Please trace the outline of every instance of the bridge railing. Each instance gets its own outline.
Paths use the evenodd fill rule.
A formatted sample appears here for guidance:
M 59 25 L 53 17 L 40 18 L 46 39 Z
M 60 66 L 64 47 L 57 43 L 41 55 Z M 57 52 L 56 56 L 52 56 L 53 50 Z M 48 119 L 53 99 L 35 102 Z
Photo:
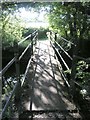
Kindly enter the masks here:
M 61 60 L 63 65 L 65 66 L 66 70 L 70 70 L 69 66 L 68 65 L 62 56 L 57 48 L 57 45 L 59 49 L 64 52 L 65 55 L 72 61 L 73 58 L 69 55 L 69 54 L 57 41 L 57 33 L 51 32 L 49 34 L 50 38 L 49 36 L 50 42 L 51 44 L 54 49 L 58 55 Z M 70 86 L 70 84 L 66 78 L 66 76 L 62 67 L 62 65 L 60 69 L 62 68 L 62 71 L 60 70 L 62 76 L 66 83 L 69 88 Z M 69 43 L 69 41 L 63 38 L 60 38 L 66 41 L 65 42 Z M 73 45 L 75 44 L 71 42 L 72 46 Z
M 14 41 L 14 57 L 0 72 L 0 77 L 2 78 L 2 77 L 13 64 L 14 63 L 15 63 L 16 75 L 16 81 L 17 81 L 13 87 L 12 89 L 12 87 L 7 80 L 4 79 L 0 79 L 3 81 L 1 82 L 6 82 L 7 85 L 7 87 L 8 85 L 11 90 L 10 95 L 8 95 L 8 97 L 6 101 L 5 100 L 5 105 L 3 106 L 2 111 L 0 115 L 0 119 L 1 117 L 2 119 L 5 114 L 10 104 L 11 106 L 12 102 L 12 99 L 13 97 L 15 102 L 19 102 L 20 101 L 20 97 L 21 93 L 20 95 L 21 91 L 21 88 L 25 80 L 27 72 L 28 72 L 29 66 L 31 62 L 31 56 L 30 57 L 29 62 L 28 60 L 28 64 L 25 71 L 24 76 L 21 80 L 20 77 L 20 72 L 19 63 L 29 48 L 31 49 L 31 54 L 32 56 L 33 55 L 33 51 L 34 43 L 35 45 L 38 38 L 38 31 L 36 31 L 32 33 L 28 36 L 19 42 L 17 43 L 18 42 Z M 26 48 L 24 50 L 21 54 L 19 57 L 19 46 L 24 42 L 26 41 L 30 41 Z
M 56 44 L 53 44 L 53 46 L 57 52 L 62 61 L 62 62 L 68 71 L 70 69 L 68 65 L 62 56 L 58 51 L 56 47 L 57 45 L 59 47 L 61 51 L 63 51 L 66 56 L 72 61 L 73 58 L 69 55 L 69 54 L 57 41 L 57 34 L 55 32 L 55 36 L 52 35 L 54 34 L 53 32 L 50 38 L 52 38 L 50 40 L 54 43 Z M 68 40 L 67 42 L 66 39 L 63 38 L 63 40 L 65 40 L 65 42 L 70 43 Z M 74 44 L 71 42 L 71 43 L 73 46 Z M 61 38 L 62 40 L 62 37 Z
M 75 87 L 79 88 L 81 91 L 82 87 L 79 83 L 75 81 L 76 73 L 76 68 L 78 60 L 82 60 L 88 63 L 90 63 L 90 59 L 82 58 L 84 57 L 77 56 L 78 51 L 76 51 L 75 49 L 78 49 L 78 45 L 76 42 L 76 44 L 70 41 L 69 41 L 66 39 L 60 36 L 60 39 L 64 41 L 65 43 L 69 43 L 72 44 L 72 45 L 74 49 L 73 50 L 75 50 L 74 52 L 73 53 L 73 57 L 71 57 L 67 51 L 57 42 L 57 33 L 51 32 L 50 31 L 49 36 L 50 42 L 52 46 L 58 55 L 62 62 L 66 68 L 66 70 L 70 70 L 71 68 L 71 77 L 69 81 L 68 81 L 63 69 L 62 67 L 62 72 L 60 69 L 61 74 L 67 85 L 71 90 L 70 90 L 72 95 L 74 95 Z M 63 51 L 66 56 L 71 60 L 71 63 L 72 65 L 70 69 L 69 67 L 65 60 L 60 53 L 56 46 L 58 46 L 61 51 Z

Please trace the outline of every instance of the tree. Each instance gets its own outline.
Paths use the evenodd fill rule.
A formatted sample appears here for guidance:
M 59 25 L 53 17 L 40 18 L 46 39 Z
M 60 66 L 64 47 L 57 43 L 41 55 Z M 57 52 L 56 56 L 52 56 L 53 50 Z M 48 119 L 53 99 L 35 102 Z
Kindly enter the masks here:
M 49 14 L 48 15 L 50 26 L 50 28 L 54 31 L 55 31 L 69 40 L 73 41 L 74 43 L 74 39 L 78 39 L 79 42 L 80 54 L 84 56 L 85 52 L 85 44 L 87 44 L 89 40 L 90 35 L 89 28 L 90 30 L 89 23 L 90 25 L 89 21 L 90 21 L 89 19 L 90 3 L 76 2 L 77 3 L 73 2 L 69 3 L 68 2 L 62 3 L 58 3 L 60 2 L 51 4 L 51 9 Z
M 2 44 L 4 48 L 8 45 L 9 47 L 12 46 L 12 42 L 15 40 L 17 40 L 17 41 L 21 39 L 22 38 L 22 34 L 23 28 L 20 24 L 21 20 L 17 18 L 17 16 L 13 13 L 17 12 L 17 7 L 15 6 L 18 6 L 14 3 L 3 3 L 2 6 L 2 13 L 1 18 L 2 18 L 0 22 L 0 23 L 2 27 Z

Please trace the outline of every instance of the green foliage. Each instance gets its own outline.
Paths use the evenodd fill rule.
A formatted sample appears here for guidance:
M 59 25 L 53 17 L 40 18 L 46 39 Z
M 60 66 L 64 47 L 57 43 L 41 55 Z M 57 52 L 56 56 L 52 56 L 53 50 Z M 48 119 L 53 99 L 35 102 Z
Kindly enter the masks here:
M 25 37 L 29 35 L 29 34 L 35 32 L 33 31 L 38 30 L 38 39 L 46 39 L 46 33 L 50 30 L 48 28 L 44 28 L 40 27 L 41 28 L 26 28 L 24 29 L 22 35 L 23 33 L 23 37 Z
M 38 33 L 38 39 L 44 40 L 42 39 L 47 39 L 47 37 L 46 33 L 49 31 L 47 27 L 47 29 L 43 28 L 40 28 L 38 31 L 39 35 Z
M 86 88 L 89 87 L 90 89 L 90 72 L 89 71 L 90 67 L 90 63 L 88 63 L 82 60 L 80 60 L 80 62 L 79 60 L 77 64 L 76 71 L 75 80 L 85 89 Z M 64 71 L 65 74 L 68 80 L 68 82 L 71 78 L 71 69 L 69 70 Z M 85 87 L 85 88 L 84 88 L 84 87 Z
M 83 85 L 86 84 L 88 85 L 88 83 L 90 80 L 90 73 L 88 72 L 87 71 L 87 70 L 90 66 L 90 64 L 88 64 L 84 61 L 79 61 L 77 64 L 77 71 L 76 78 L 80 79 L 79 80 L 78 82 L 81 82 Z
M 4 46 L 8 46 L 6 45 L 11 46 L 12 46 L 13 41 L 15 40 L 19 41 L 22 37 L 22 33 L 23 29 L 20 25 L 20 20 L 19 20 L 14 16 L 12 16 L 11 14 L 6 16 L 3 15 L 2 28 L 2 45 Z
M 48 18 L 50 25 L 50 29 L 58 33 L 62 36 L 67 37 L 65 38 L 73 40 L 71 38 L 75 39 L 77 38 L 81 40 L 82 39 L 89 39 L 90 34 L 89 33 L 89 18 L 88 14 L 90 13 L 88 13 L 90 4 L 88 3 L 73 3 L 75 2 L 69 3 L 61 3 L 57 2 L 59 3 L 53 3 L 49 14 L 48 13 Z

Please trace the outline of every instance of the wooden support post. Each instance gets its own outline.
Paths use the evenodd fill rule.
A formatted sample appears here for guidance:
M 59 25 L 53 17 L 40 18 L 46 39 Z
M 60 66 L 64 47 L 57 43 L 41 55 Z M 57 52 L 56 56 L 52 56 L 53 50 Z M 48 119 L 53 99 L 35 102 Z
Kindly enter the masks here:
M 36 45 L 37 36 L 37 32 L 36 34 L 35 41 L 34 45 Z
M 20 101 L 21 89 L 20 75 L 19 61 L 19 51 L 18 44 L 15 40 L 14 42 L 14 55 L 16 59 L 15 61 L 16 75 L 16 79 L 18 83 L 17 89 L 15 93 L 15 102 L 19 102 Z
M 55 33 L 55 41 L 57 41 L 57 33 Z
M 31 55 L 33 55 L 33 37 L 31 33 Z
M 51 43 L 52 37 L 51 39 L 52 32 L 50 30 L 49 35 L 50 45 Z
M 38 40 L 38 31 L 36 34 L 36 38 L 35 43 L 36 44 Z
M 57 33 L 55 33 L 55 41 L 57 41 Z M 54 43 L 55 45 L 56 47 L 56 42 Z

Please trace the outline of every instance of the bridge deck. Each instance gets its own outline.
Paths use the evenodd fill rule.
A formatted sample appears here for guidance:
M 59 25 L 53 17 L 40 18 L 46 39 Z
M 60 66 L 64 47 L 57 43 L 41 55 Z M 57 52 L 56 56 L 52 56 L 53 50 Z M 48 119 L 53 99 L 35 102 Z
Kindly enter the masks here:
M 38 42 L 35 50 L 34 55 L 32 62 L 32 63 L 28 72 L 27 78 L 28 78 L 26 83 L 23 88 L 24 88 L 22 99 L 23 99 L 23 103 L 22 105 L 24 110 L 74 110 L 76 108 L 74 104 L 70 102 L 67 91 L 66 87 L 64 85 L 64 81 L 63 81 L 60 73 L 58 68 L 58 64 L 57 60 L 56 60 L 54 55 L 54 51 L 49 42 L 49 41 L 45 40 L 47 41 L 42 41 Z

